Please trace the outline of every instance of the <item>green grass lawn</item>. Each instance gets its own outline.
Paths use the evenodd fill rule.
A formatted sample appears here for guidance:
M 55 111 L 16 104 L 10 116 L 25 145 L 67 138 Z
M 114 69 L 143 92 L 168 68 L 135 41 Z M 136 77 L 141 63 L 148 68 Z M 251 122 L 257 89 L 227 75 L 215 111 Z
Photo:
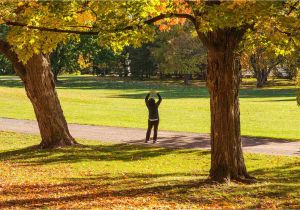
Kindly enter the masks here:
M 158 83 L 157 81 L 140 82 L 134 81 L 110 80 L 92 77 L 70 76 L 72 77 L 61 77 L 57 90 L 68 122 L 73 123 L 101 125 L 145 128 L 147 123 L 147 110 L 144 104 L 144 97 L 147 91 L 154 89 L 159 90 L 164 99 L 160 108 L 160 114 L 161 118 L 160 129 L 165 130 L 183 131 L 203 133 L 210 133 L 210 117 L 208 93 L 203 83 L 196 83 L 189 87 L 182 86 L 178 81 Z M 300 110 L 295 101 L 295 86 L 289 82 L 282 80 L 276 80 L 274 86 L 271 85 L 263 89 L 257 89 L 253 87 L 254 81 L 253 79 L 243 83 L 240 94 L 241 116 L 241 127 L 242 135 L 268 137 L 290 139 L 300 139 Z M 31 105 L 20 82 L 14 77 L 0 77 L 0 117 L 5 117 L 23 119 L 35 119 Z
M 72 209 L 97 207 L 103 209 L 158 208 L 180 209 L 219 208 L 300 208 L 300 157 L 287 157 L 250 154 L 245 155 L 246 164 L 251 175 L 255 176 L 259 182 L 250 185 L 238 183 L 224 184 L 214 184 L 207 181 L 209 171 L 210 155 L 208 151 L 194 150 L 176 150 L 118 144 L 103 144 L 93 141 L 79 141 L 86 146 L 62 148 L 51 150 L 36 150 L 33 146 L 38 144 L 40 140 L 38 136 L 27 135 L 8 132 L 0 132 L 0 191 L 0 208 L 74 208 Z

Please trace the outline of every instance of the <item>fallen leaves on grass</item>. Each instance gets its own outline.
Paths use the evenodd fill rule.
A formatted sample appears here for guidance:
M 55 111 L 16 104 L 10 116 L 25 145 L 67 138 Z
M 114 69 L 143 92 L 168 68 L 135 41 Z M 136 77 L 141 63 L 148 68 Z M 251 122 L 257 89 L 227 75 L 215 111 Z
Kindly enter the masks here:
M 11 208 L 15 209 L 22 208 L 46 208 L 55 209 L 59 208 L 76 209 L 96 208 L 105 209 L 162 209 L 237 208 L 300 208 L 300 186 L 299 177 L 300 171 L 299 158 L 264 156 L 255 154 L 246 156 L 249 172 L 258 178 L 258 183 L 247 185 L 239 183 L 223 184 L 214 184 L 206 181 L 209 168 L 209 155 L 200 151 L 188 150 L 172 150 L 147 148 L 134 146 L 114 145 L 103 145 L 91 146 L 64 148 L 49 151 L 45 150 L 35 150 L 30 147 L 24 147 L 23 142 L 17 142 L 22 137 L 20 133 L 13 141 L 16 146 L 11 146 L 10 141 L 2 141 L 2 147 L 7 148 L 0 153 L 0 208 Z M 36 143 L 36 138 L 33 138 L 32 144 Z M 15 136 L 10 133 L 9 138 Z M 8 138 L 5 134 L 3 139 Z

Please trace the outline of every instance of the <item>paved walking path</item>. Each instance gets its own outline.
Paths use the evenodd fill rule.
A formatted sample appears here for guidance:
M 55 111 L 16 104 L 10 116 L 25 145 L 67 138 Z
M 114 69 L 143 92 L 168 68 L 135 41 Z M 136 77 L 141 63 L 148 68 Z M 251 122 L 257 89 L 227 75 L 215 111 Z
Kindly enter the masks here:
M 103 126 L 82 125 L 76 124 L 69 124 L 70 131 L 73 137 L 78 138 L 92 140 L 96 140 L 104 142 L 123 143 L 144 144 L 145 133 L 145 129 L 130 128 L 126 128 Z M 300 156 L 300 142 L 290 142 L 285 140 L 264 138 L 246 137 L 242 137 L 243 145 L 243 150 L 247 152 L 277 155 Z M 210 149 L 210 139 L 209 134 L 204 134 L 181 132 L 159 131 L 159 137 L 156 145 L 168 148 L 185 148 L 206 149 Z M 35 134 L 39 133 L 37 122 L 30 120 L 21 120 L 4 118 L 0 118 L 0 131 L 12 131 L 22 133 Z

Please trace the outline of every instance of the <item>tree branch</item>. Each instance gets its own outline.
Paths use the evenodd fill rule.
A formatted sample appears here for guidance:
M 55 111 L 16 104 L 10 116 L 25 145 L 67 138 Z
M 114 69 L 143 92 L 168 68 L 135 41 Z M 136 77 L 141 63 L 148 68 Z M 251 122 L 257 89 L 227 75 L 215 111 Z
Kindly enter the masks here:
M 19 61 L 17 54 L 11 49 L 11 47 L 8 42 L 5 41 L 0 39 L 0 53 L 2 53 L 13 65 L 16 72 L 20 77 L 25 82 L 26 72 L 24 65 Z
M 5 24 L 9 26 L 13 26 L 26 27 L 30 29 L 34 29 L 42 31 L 54 32 L 59 33 L 68 33 L 72 34 L 89 35 L 98 35 L 101 31 L 102 30 L 96 31 L 87 31 L 71 30 L 67 29 L 51 28 L 39 26 L 34 26 L 23 23 L 11 21 L 6 21 Z M 194 25 L 196 21 L 195 19 L 192 15 L 186 14 L 170 13 L 168 14 L 161 14 L 157 16 L 150 19 L 144 21 L 143 24 L 149 25 L 166 18 L 170 18 L 174 17 L 179 18 L 184 18 L 188 19 L 194 23 Z M 127 26 L 123 28 L 115 29 L 111 31 L 105 31 L 108 32 L 115 32 L 134 29 L 136 27 L 140 27 L 143 25 L 137 25 L 133 26 Z M 86 26 L 77 26 L 83 28 L 83 27 L 91 29 L 95 29 L 97 28 Z M 74 26 L 66 26 L 69 27 L 76 27 Z
M 86 31 L 70 30 L 66 29 L 52 28 L 36 26 L 32 26 L 24 23 L 10 21 L 6 21 L 5 24 L 9 26 L 13 26 L 26 27 L 30 29 L 34 29 L 42 31 L 54 32 L 59 33 L 65 33 L 78 34 L 85 35 L 83 34 L 93 35 L 97 35 L 100 33 L 97 31 Z M 73 27 L 72 25 L 71 27 Z
M 168 14 L 162 14 L 148 20 L 144 21 L 145 24 L 150 24 L 166 18 L 173 18 L 171 17 L 182 18 L 188 19 L 192 22 L 195 23 L 196 19 L 192 15 L 188 14 L 174 13 L 170 13 Z
M 290 15 L 293 11 L 297 9 L 297 4 L 298 6 L 299 2 L 298 0 L 296 1 L 295 2 L 292 6 L 291 6 L 289 11 L 288 11 L 287 15 Z
M 282 60 L 278 55 L 277 60 L 277 61 L 270 66 L 269 67 L 267 71 L 268 75 L 270 73 L 272 69 L 273 69 L 282 62 Z
M 290 32 L 284 31 L 280 29 L 277 27 L 274 28 L 279 32 L 288 36 L 291 36 L 293 34 Z

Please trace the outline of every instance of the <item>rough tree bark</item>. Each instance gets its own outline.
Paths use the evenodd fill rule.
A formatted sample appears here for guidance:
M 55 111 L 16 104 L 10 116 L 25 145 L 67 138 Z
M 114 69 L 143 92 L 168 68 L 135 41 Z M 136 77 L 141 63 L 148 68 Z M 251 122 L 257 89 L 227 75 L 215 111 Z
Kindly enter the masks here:
M 48 57 L 42 54 L 38 54 L 33 56 L 27 63 L 25 67 L 27 75 L 24 83 L 26 91 L 28 97 L 31 101 L 35 112 L 42 138 L 41 147 L 43 148 L 47 148 L 72 145 L 77 144 L 73 138 L 70 134 L 67 123 L 64 116 L 55 88 L 55 83 L 53 75 L 51 71 L 51 67 L 50 62 Z
M 240 121 L 239 98 L 240 68 L 234 66 L 234 62 L 235 56 L 234 52 L 242 38 L 244 31 L 234 28 L 227 28 L 223 29 L 218 29 L 206 34 L 198 33 L 201 39 L 208 49 L 208 70 L 207 85 L 210 95 L 211 121 L 211 163 L 210 176 L 212 180 L 220 182 L 229 181 L 232 179 L 237 180 L 245 180 L 245 178 L 250 178 L 247 172 L 242 151 L 242 145 L 240 133 Z
M 51 67 L 49 57 L 42 54 L 34 55 L 26 64 L 22 64 L 18 59 L 16 54 L 11 50 L 9 44 L 3 41 L 0 41 L 0 52 L 4 54 L 12 63 L 17 74 L 19 75 L 23 82 L 25 87 L 26 93 L 33 106 L 38 123 L 42 140 L 40 144 L 41 148 L 52 148 L 77 144 L 76 142 L 70 133 L 55 89 L 55 84 L 53 75 L 51 71 Z

